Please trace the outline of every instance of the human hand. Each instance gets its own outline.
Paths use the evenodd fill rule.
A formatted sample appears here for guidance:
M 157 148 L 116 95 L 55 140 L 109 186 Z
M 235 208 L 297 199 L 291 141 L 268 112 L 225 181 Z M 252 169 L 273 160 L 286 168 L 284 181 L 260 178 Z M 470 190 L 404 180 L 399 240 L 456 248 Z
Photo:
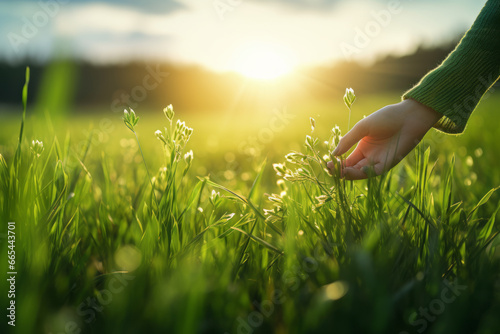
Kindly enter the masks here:
M 379 175 L 397 165 L 420 141 L 431 127 L 440 119 L 442 115 L 430 108 L 412 99 L 408 99 L 396 104 L 387 106 L 361 120 L 342 138 L 333 153 L 334 156 L 340 156 L 349 150 L 353 145 L 359 141 L 358 145 L 345 161 L 341 174 L 345 178 L 351 180 L 365 179 L 373 173 Z M 333 162 L 328 162 L 328 168 L 333 171 L 334 166 Z

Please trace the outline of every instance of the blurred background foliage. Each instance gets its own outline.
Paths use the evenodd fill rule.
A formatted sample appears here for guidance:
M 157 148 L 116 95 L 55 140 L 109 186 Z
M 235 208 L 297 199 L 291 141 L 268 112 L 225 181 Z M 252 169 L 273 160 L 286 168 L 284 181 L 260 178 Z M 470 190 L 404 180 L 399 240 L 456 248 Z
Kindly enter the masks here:
M 384 56 L 369 64 L 341 61 L 329 66 L 301 68 L 286 77 L 268 81 L 261 81 L 247 78 L 239 74 L 229 72 L 223 73 L 214 72 L 201 67 L 167 63 L 130 63 L 107 65 L 98 65 L 71 60 L 57 60 L 47 63 L 29 60 L 19 61 L 16 65 L 9 63 L 0 63 L 0 88 L 1 114 L 13 110 L 12 105 L 20 105 L 19 93 L 23 83 L 24 66 L 30 65 L 33 79 L 30 88 L 30 100 L 40 109 L 46 108 L 55 114 L 56 110 L 69 110 L 73 113 L 84 112 L 98 108 L 100 113 L 140 105 L 144 108 L 162 106 L 167 103 L 172 103 L 178 108 L 186 111 L 232 109 L 236 112 L 264 106 L 297 103 L 304 100 L 315 101 L 338 99 L 344 93 L 345 87 L 353 87 L 359 95 L 371 94 L 390 91 L 402 93 L 418 82 L 422 76 L 438 65 L 455 46 L 456 40 L 445 45 L 417 48 L 413 54 L 402 56 Z M 142 98 L 142 92 L 135 92 L 140 99 L 133 99 L 132 88 L 143 85 L 144 78 L 152 71 L 160 72 L 161 78 L 157 88 L 147 90 L 147 96 Z M 122 98 L 123 93 L 129 95 L 130 99 Z M 112 104 L 117 98 L 121 102 Z M 148 83 L 155 84 L 154 78 Z

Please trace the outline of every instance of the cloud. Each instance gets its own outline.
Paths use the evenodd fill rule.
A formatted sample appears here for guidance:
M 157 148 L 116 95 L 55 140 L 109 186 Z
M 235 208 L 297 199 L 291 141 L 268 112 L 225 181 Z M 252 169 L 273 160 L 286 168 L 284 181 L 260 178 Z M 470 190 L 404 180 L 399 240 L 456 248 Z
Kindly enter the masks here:
M 372 12 L 385 11 L 390 0 L 242 0 L 221 18 L 213 5 L 215 0 L 184 0 L 144 1 L 140 3 L 130 0 L 71 0 L 60 6 L 60 11 L 25 44 L 20 46 L 21 52 L 15 53 L 7 38 L 9 32 L 21 33 L 26 19 L 32 19 L 33 14 L 41 10 L 37 0 L 0 0 L 0 57 L 9 56 L 14 60 L 30 54 L 45 58 L 57 53 L 61 44 L 73 55 L 88 60 L 102 62 L 119 62 L 131 59 L 164 59 L 201 65 L 220 71 L 232 70 L 246 53 L 266 49 L 270 44 L 275 52 L 296 60 L 296 64 L 307 65 L 327 64 L 343 57 L 341 43 L 353 44 L 358 30 L 364 30 L 370 22 L 376 22 Z M 359 52 L 359 59 L 371 59 L 377 55 L 397 52 L 403 54 L 422 42 L 438 43 L 468 26 L 472 23 L 482 4 L 478 2 L 470 3 L 466 6 L 450 6 L 450 0 L 423 0 L 419 1 L 402 0 L 403 12 L 392 16 L 390 24 L 381 28 L 379 34 L 371 39 L 370 43 Z M 450 15 L 442 16 L 443 11 L 449 11 Z M 55 0 L 39 0 L 45 2 Z
M 98 2 L 103 2 L 119 6 L 128 7 L 147 13 L 156 14 L 161 14 L 168 13 L 179 10 L 185 8 L 185 6 L 179 2 L 175 0 L 160 0 L 162 1 L 154 0 L 144 0 L 140 1 L 134 0 L 106 0 L 104 1 L 95 1 Z M 81 0 L 82 2 L 89 3 L 89 1 Z
M 129 8 L 146 13 L 151 14 L 164 14 L 187 8 L 182 3 L 176 0 L 144 0 L 140 1 L 134 0 L 72 0 L 68 2 L 60 1 L 69 4 L 106 4 L 123 7 Z M 4 2 L 9 2 L 19 4 L 23 3 L 28 4 L 35 4 L 39 1 L 31 0 L 8 0 Z M 47 0 L 42 2 L 48 2 Z
M 256 2 L 269 3 L 276 3 L 294 10 L 303 10 L 322 11 L 332 9 L 337 4 L 344 0 L 255 0 Z
M 144 59 L 144 50 L 147 50 L 147 60 L 165 60 L 171 47 L 171 36 L 167 35 L 151 35 L 140 32 L 120 33 L 107 32 L 97 34 L 95 33 L 83 34 L 79 36 L 78 40 L 72 42 L 72 46 L 75 57 L 86 60 L 90 60 L 95 63 L 107 63 L 111 61 L 123 62 Z

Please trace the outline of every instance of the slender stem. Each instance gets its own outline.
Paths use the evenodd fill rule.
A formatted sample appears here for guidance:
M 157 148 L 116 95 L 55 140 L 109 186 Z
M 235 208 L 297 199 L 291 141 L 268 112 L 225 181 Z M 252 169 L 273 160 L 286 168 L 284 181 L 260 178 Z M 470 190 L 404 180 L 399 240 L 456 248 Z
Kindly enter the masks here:
M 151 176 L 149 172 L 145 158 L 140 144 L 138 137 L 135 131 L 132 130 L 132 131 L 134 134 L 138 143 L 139 148 L 142 156 L 147 173 L 149 180 L 153 190 L 154 192 L 154 185 L 153 185 Z
M 348 125 L 348 132 L 350 129 L 350 125 L 351 113 L 351 109 L 349 106 L 348 110 L 349 108 L 349 112 Z
M 348 127 L 348 131 L 350 130 L 350 126 L 351 114 L 351 107 L 348 108 L 349 110 Z M 353 185 L 352 181 L 349 182 L 350 186 L 349 192 L 350 194 L 352 193 Z M 344 163 L 344 158 L 343 161 Z

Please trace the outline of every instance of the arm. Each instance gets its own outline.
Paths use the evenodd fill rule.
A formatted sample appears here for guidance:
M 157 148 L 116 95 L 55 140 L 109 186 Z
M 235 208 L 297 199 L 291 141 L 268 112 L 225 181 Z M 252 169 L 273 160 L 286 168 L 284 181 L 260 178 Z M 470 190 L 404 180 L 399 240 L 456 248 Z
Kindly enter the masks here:
M 413 88 L 403 95 L 403 102 L 383 108 L 362 120 L 340 140 L 339 145 L 333 153 L 337 156 L 344 154 L 359 141 L 358 146 L 347 159 L 343 171 L 343 176 L 348 179 L 363 179 L 368 177 L 367 169 L 373 166 L 375 174 L 379 175 L 397 165 L 418 143 L 431 127 L 450 133 L 459 133 L 463 131 L 470 115 L 486 92 L 500 76 L 500 0 L 489 0 L 470 29 L 456 48 L 439 67 L 429 73 Z
M 445 59 L 441 65 L 429 73 L 413 88 L 403 95 L 403 99 L 411 98 L 429 107 L 443 115 L 434 127 L 440 130 L 450 133 L 462 133 L 471 114 L 487 90 L 498 80 L 500 73 L 500 0 L 489 0 L 484 7 L 472 26 L 452 53 Z

